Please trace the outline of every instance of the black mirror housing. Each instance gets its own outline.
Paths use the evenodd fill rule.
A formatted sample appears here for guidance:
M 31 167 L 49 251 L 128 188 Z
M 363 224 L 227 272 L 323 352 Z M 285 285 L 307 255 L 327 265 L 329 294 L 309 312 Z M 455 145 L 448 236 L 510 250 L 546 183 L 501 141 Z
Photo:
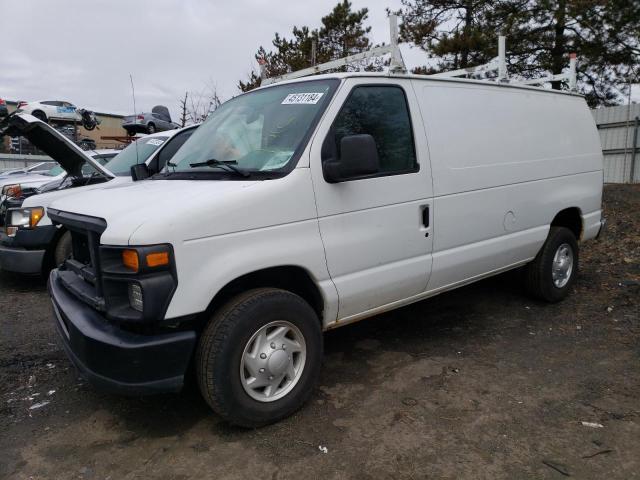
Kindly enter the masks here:
M 133 181 L 143 180 L 151 176 L 151 172 L 149 168 L 144 162 L 140 164 L 132 165 L 130 170 Z
M 360 134 L 342 137 L 340 144 L 340 160 L 328 160 L 323 163 L 323 174 L 326 181 L 330 183 L 337 183 L 349 179 L 353 179 L 375 174 L 379 172 L 380 166 L 376 143 L 373 137 L 368 134 Z

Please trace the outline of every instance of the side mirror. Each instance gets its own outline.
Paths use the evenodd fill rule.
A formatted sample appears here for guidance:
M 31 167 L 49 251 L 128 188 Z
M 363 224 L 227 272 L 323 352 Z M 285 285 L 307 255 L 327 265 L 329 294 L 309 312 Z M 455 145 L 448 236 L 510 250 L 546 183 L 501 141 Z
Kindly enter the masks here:
M 130 170 L 133 181 L 143 180 L 151 176 L 151 172 L 148 166 L 144 163 L 140 163 L 132 166 Z
M 379 172 L 380 166 L 375 140 L 371 135 L 367 134 L 344 136 L 340 143 L 340 156 L 339 160 L 328 160 L 323 163 L 323 174 L 326 181 L 330 183 L 337 183 L 349 179 L 353 179 L 374 174 Z

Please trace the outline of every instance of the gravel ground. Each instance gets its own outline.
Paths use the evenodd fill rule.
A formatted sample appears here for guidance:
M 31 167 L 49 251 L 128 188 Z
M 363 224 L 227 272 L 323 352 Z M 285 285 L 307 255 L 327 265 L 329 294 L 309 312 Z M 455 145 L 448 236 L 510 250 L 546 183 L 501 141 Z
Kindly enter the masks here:
M 181 394 L 141 398 L 116 397 L 97 392 L 80 380 L 57 343 L 44 281 L 0 273 L 0 304 L 2 331 L 0 338 L 0 478 L 32 479 L 114 479 L 259 478 L 392 479 L 513 479 L 542 478 L 621 479 L 640 478 L 640 186 L 609 186 L 604 193 L 608 229 L 603 239 L 583 245 L 580 276 L 572 296 L 558 305 L 537 304 L 522 293 L 516 273 L 505 274 L 327 334 L 325 359 L 320 385 L 309 404 L 293 417 L 264 429 L 248 431 L 230 427 L 209 411 L 192 385 Z

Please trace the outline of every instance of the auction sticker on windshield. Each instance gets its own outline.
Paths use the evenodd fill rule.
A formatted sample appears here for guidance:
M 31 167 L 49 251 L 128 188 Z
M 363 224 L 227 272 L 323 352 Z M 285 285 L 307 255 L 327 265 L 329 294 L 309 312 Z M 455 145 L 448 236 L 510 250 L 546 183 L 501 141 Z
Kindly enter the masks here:
M 150 139 L 145 143 L 151 145 L 158 146 L 162 145 L 164 142 L 164 140 L 156 139 Z
M 281 104 L 316 104 L 325 93 L 293 93 L 287 95 Z

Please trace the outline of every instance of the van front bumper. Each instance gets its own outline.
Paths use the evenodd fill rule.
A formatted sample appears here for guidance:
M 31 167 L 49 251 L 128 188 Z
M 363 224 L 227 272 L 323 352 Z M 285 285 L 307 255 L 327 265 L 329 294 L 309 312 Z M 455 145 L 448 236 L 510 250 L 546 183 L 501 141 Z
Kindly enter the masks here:
M 110 322 L 102 315 L 67 291 L 60 281 L 58 271 L 54 268 L 49 277 L 48 287 L 54 310 L 54 321 L 68 357 L 87 381 L 101 390 L 128 395 L 139 395 L 178 391 L 182 388 L 185 376 L 196 342 L 196 333 L 192 331 L 183 331 L 150 335 L 145 335 L 129 332 Z

